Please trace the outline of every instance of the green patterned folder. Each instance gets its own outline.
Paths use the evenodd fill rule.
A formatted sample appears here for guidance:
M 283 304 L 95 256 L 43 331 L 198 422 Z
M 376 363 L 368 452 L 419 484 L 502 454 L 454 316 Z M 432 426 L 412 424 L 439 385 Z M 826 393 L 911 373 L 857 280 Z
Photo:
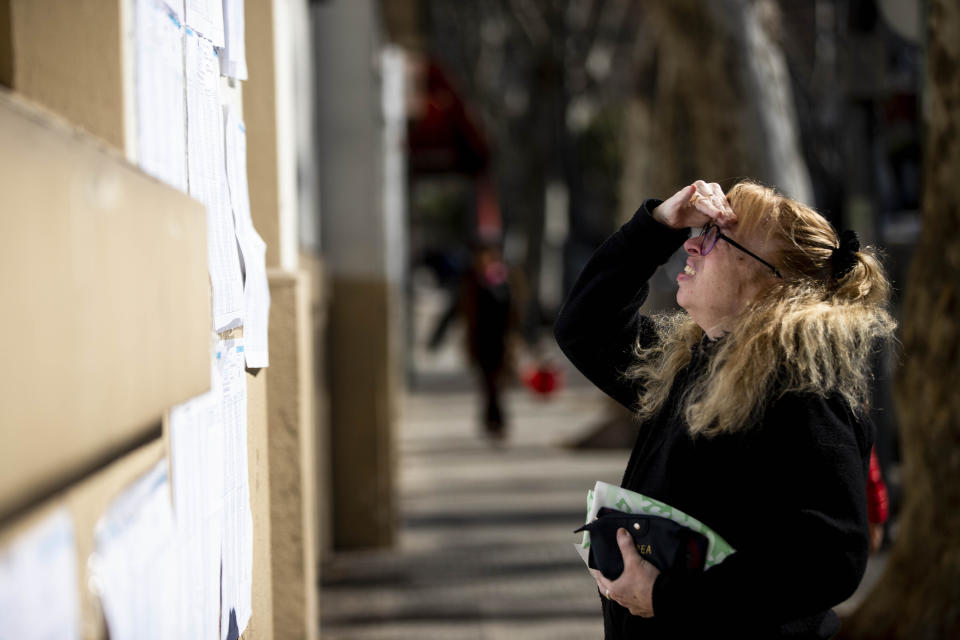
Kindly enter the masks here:
M 735 551 L 726 541 L 711 529 L 696 519 L 671 506 L 652 498 L 598 480 L 593 490 L 587 493 L 587 516 L 585 522 L 589 523 L 595 518 L 600 508 L 605 507 L 633 514 L 644 514 L 664 517 L 706 536 L 708 543 L 705 570 L 718 564 Z M 584 532 L 582 542 L 576 545 L 578 552 L 586 563 L 590 545 L 589 532 Z

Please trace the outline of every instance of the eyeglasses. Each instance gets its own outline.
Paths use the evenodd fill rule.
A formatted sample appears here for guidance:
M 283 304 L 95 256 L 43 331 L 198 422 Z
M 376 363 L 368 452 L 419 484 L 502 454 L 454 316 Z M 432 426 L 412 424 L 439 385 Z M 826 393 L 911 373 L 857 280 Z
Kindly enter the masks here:
M 699 236 L 700 240 L 700 255 L 705 256 L 710 253 L 720 238 L 726 241 L 726 242 L 760 262 L 770 269 L 777 277 L 782 279 L 783 277 L 779 270 L 774 266 L 746 248 L 727 236 L 721 233 L 718 226 L 714 222 L 703 227 Z

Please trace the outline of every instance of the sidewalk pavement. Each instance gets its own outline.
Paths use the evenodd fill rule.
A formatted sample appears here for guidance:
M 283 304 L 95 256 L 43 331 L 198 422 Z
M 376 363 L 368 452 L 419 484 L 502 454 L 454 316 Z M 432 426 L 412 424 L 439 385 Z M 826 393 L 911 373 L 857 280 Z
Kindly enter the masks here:
M 545 403 L 521 388 L 508 393 L 507 405 L 512 424 L 505 443 L 492 446 L 478 430 L 479 399 L 471 392 L 413 394 L 406 396 L 397 435 L 399 501 L 402 518 L 397 548 L 389 551 L 338 554 L 324 570 L 321 597 L 321 636 L 326 639 L 559 639 L 601 638 L 602 628 L 595 584 L 571 545 L 580 538 L 571 532 L 583 522 L 587 490 L 599 479 L 616 483 L 626 461 L 627 451 L 585 452 L 562 448 L 561 444 L 579 434 L 602 414 L 603 400 L 598 392 L 587 388 L 564 391 Z
M 407 394 L 397 432 L 399 506 L 402 515 L 397 546 L 389 551 L 337 553 L 321 574 L 321 637 L 327 640 L 433 639 L 456 640 L 566 640 L 603 637 L 596 586 L 571 545 L 580 537 L 571 532 L 584 520 L 586 493 L 598 479 L 617 484 L 627 459 L 628 451 L 576 451 L 562 447 L 602 418 L 604 401 L 599 391 L 577 386 L 543 402 L 522 388 L 509 393 L 507 403 L 512 424 L 504 445 L 491 445 L 478 429 L 479 400 L 470 391 Z M 845 606 L 848 611 L 869 588 L 882 569 L 883 558 L 872 560 L 864 586 Z

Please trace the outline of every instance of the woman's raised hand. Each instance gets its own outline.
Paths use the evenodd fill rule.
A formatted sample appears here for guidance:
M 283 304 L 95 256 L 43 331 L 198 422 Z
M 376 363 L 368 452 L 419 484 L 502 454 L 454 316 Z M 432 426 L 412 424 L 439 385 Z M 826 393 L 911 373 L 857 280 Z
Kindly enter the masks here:
M 698 181 L 682 189 L 656 207 L 652 213 L 655 219 L 666 226 L 676 229 L 695 227 L 701 227 L 712 221 L 722 227 L 728 227 L 736 221 L 736 217 L 719 184 Z

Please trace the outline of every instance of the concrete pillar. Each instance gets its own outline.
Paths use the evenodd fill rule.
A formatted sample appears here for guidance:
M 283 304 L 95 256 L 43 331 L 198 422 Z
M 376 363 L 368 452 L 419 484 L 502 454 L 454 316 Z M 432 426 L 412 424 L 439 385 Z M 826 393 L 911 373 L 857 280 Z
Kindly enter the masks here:
M 298 263 L 297 184 L 297 116 L 292 37 L 295 20 L 305 11 L 302 0 L 257 0 L 245 2 L 246 45 L 248 76 L 244 89 L 243 106 L 247 128 L 249 194 L 254 225 L 267 245 L 267 266 L 295 271 Z
M 267 244 L 267 262 L 271 296 L 269 327 L 270 365 L 267 371 L 268 442 L 273 620 L 273 632 L 277 638 L 315 638 L 318 632 L 317 539 L 316 420 L 313 408 L 315 393 L 312 288 L 310 272 L 299 269 L 300 231 L 298 221 L 301 206 L 310 207 L 299 193 L 297 181 L 304 145 L 311 146 L 310 132 L 300 130 L 303 87 L 297 85 L 297 51 L 307 10 L 305 0 L 261 0 L 245 2 L 246 46 L 249 78 L 244 87 L 243 101 L 248 143 L 247 167 L 252 216 L 255 226 Z
M 392 433 L 398 377 L 397 339 L 400 335 L 399 288 L 396 253 L 403 240 L 397 236 L 404 223 L 388 219 L 384 202 L 384 117 L 381 94 L 380 22 L 379 3 L 372 0 L 334 0 L 313 6 L 313 15 L 317 87 L 322 244 L 331 288 L 327 338 L 331 455 L 333 539 L 334 549 L 379 547 L 392 544 L 395 534 L 394 457 Z
M 271 294 L 270 331 L 269 335 L 271 363 L 267 387 L 269 402 L 269 448 L 270 468 L 274 630 L 278 638 L 316 638 L 318 629 L 316 534 L 316 494 L 313 392 L 313 356 L 312 323 L 308 274 L 273 269 L 268 272 Z
M 246 640 L 269 640 L 288 637 L 275 632 L 274 624 L 275 602 L 273 595 L 272 540 L 272 516 L 270 470 L 269 462 L 267 387 L 270 369 L 261 369 L 254 375 L 247 371 L 247 393 L 248 469 L 253 530 L 252 603 L 252 614 L 248 628 L 243 635 Z

